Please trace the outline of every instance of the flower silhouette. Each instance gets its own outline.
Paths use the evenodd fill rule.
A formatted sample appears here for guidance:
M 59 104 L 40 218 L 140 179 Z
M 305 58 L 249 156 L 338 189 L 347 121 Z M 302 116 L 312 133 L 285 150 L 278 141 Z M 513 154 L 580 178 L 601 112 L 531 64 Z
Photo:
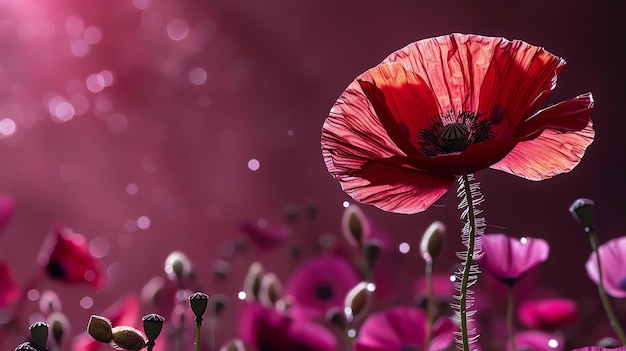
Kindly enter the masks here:
M 292 298 L 291 315 L 295 318 L 319 318 L 324 316 L 328 310 L 334 307 L 342 307 L 347 293 L 361 281 L 355 269 L 346 259 L 335 256 L 320 256 L 312 259 L 302 265 L 293 273 L 286 286 L 286 293 Z
M 610 240 L 597 248 L 601 259 L 603 282 L 604 287 L 607 293 L 612 296 L 618 298 L 626 297 L 626 237 L 621 237 Z M 589 258 L 586 264 L 586 269 L 590 278 L 597 284 L 599 280 L 597 262 L 595 253 L 592 253 Z
M 39 255 L 38 260 L 51 278 L 70 283 L 85 283 L 97 287 L 102 287 L 105 283 L 106 277 L 103 273 L 99 260 L 90 254 L 84 236 L 76 233 L 70 229 L 65 227 L 57 226 L 53 230 L 46 238 Z
M 548 258 L 549 252 L 549 246 L 545 240 L 537 238 L 530 238 L 524 237 L 520 239 L 509 237 L 503 234 L 490 234 L 482 236 L 482 248 L 485 254 L 484 259 L 484 267 L 497 279 L 508 284 L 512 284 L 516 282 L 531 269 Z
M 359 76 L 347 88 L 334 105 L 322 128 L 322 153 L 328 170 L 340 183 L 343 190 L 358 201 L 374 205 L 384 210 L 399 213 L 416 213 L 424 210 L 447 192 L 457 175 L 468 174 L 489 167 L 532 180 L 541 180 L 572 170 L 578 163 L 595 136 L 590 117 L 593 106 L 593 96 L 589 93 L 538 110 L 556 83 L 557 73 L 564 67 L 565 61 L 541 48 L 520 41 L 474 35 L 452 34 L 415 42 L 391 54 L 382 63 Z
M 572 323 L 578 319 L 578 309 L 574 300 L 562 298 L 549 298 L 537 300 L 528 300 L 524 302 L 519 306 L 518 311 L 519 318 L 527 327 L 538 329 L 551 331 Z
M 454 338 L 454 331 L 455 327 L 451 320 L 445 318 L 441 318 L 433 324 L 432 339 L 427 349 L 424 345 L 428 326 L 427 316 L 423 310 L 413 307 L 396 307 L 370 315 L 363 324 L 358 334 L 354 347 L 354 351 L 377 351 L 414 350 L 427 350 L 432 351 L 443 350 L 450 346 Z

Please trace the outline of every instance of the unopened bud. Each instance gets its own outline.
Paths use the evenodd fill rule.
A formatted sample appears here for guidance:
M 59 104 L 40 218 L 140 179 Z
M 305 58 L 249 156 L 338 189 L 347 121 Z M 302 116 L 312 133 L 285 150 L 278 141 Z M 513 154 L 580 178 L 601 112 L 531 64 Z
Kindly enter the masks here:
M 38 351 L 37 348 L 30 344 L 32 343 L 29 342 L 25 342 L 20 344 L 15 348 L 15 351 Z
M 285 220 L 288 224 L 293 225 L 296 223 L 298 215 L 298 210 L 297 206 L 293 204 L 288 204 L 290 205 L 285 206 L 284 211 Z
M 170 253 L 166 259 L 164 269 L 166 273 L 171 280 L 180 280 L 184 279 L 188 277 L 192 270 L 192 266 L 191 262 L 185 254 L 179 251 L 175 251 Z
M 259 299 L 261 303 L 267 307 L 275 306 L 276 302 L 281 298 L 282 294 L 282 285 L 280 281 L 276 275 L 272 273 L 268 273 L 263 276 L 261 282 L 261 286 L 259 294 Z
M 261 287 L 262 279 L 265 274 L 262 264 L 258 262 L 255 262 L 250 265 L 246 277 L 244 281 L 244 291 L 246 295 L 254 300 L 258 300 L 260 292 Z
M 345 316 L 348 321 L 352 321 L 357 318 L 358 318 L 364 314 L 368 306 L 371 294 L 371 292 L 368 288 L 370 283 L 366 282 L 361 282 L 358 284 L 349 291 L 345 299 L 344 306 L 344 312 Z
M 362 246 L 364 241 L 369 234 L 369 227 L 365 215 L 359 207 L 355 205 L 351 205 L 345 208 L 342 218 L 342 231 L 348 242 L 355 246 Z
M 107 343 L 111 342 L 113 337 L 112 332 L 112 327 L 110 321 L 106 318 L 101 316 L 93 315 L 90 318 L 87 329 L 89 334 L 96 340 L 103 343 Z
M 142 333 L 138 330 L 129 326 L 119 326 L 112 329 L 113 334 L 113 338 L 112 343 L 114 347 L 125 350 L 132 351 L 138 351 L 146 346 L 146 341 Z
M 50 327 L 55 343 L 59 346 L 61 346 L 64 335 L 69 335 L 69 331 L 70 325 L 68 320 L 66 316 L 62 313 L 57 311 L 50 314 L 47 319 L 47 322 Z
M 201 292 L 197 292 L 189 296 L 189 300 L 190 306 L 195 316 L 201 320 L 204 313 L 205 313 L 208 304 L 209 296 L 206 294 Z
M 420 244 L 420 250 L 421 254 L 425 261 L 429 262 L 434 261 L 440 252 L 443 245 L 443 237 L 445 233 L 445 225 L 438 221 L 434 221 L 427 229 L 422 237 Z
M 36 322 L 31 325 L 29 329 L 32 338 L 34 343 L 37 347 L 37 348 L 41 350 L 45 350 L 48 338 L 49 328 L 48 324 L 41 322 Z
M 340 308 L 334 307 L 335 308 L 331 308 L 326 312 L 325 317 L 325 319 L 342 330 L 344 330 L 347 323 L 346 322 L 346 316 Z
M 592 200 L 584 198 L 579 198 L 573 202 L 569 208 L 569 212 L 571 213 L 575 220 L 582 224 L 587 232 L 591 231 L 594 227 L 594 208 L 593 210 L 594 203 Z
M 371 238 L 366 240 L 363 246 L 363 254 L 366 261 L 369 267 L 373 267 L 380 254 L 383 245 L 381 241 L 375 238 Z
M 47 315 L 53 312 L 61 310 L 62 306 L 60 299 L 57 293 L 51 290 L 46 290 L 41 293 L 38 304 L 41 312 L 45 315 Z
M 211 313 L 216 316 L 219 316 L 223 311 L 226 307 L 227 301 L 228 300 L 226 296 L 219 294 L 215 294 L 217 295 L 213 295 L 213 297 L 211 301 L 213 303 L 211 304 L 212 308 Z
M 233 339 L 224 345 L 220 348 L 220 351 L 246 351 L 245 345 L 244 344 L 241 340 L 237 339 Z
M 148 314 L 142 318 L 144 331 L 149 342 L 151 341 L 153 342 L 160 334 L 162 330 L 163 325 L 165 318 L 157 314 Z

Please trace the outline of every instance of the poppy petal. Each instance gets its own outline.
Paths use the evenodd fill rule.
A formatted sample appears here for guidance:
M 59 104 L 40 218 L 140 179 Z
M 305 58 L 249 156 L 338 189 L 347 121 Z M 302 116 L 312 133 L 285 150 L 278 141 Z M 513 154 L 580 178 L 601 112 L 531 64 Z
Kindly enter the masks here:
M 623 267 L 626 267 L 626 237 L 618 237 L 607 242 L 599 246 L 598 251 L 600 255 L 601 261 L 603 284 L 608 295 L 618 298 L 622 298 L 626 297 L 626 272 Z M 591 252 L 585 266 L 588 274 L 592 281 L 598 284 L 599 278 L 599 271 L 595 252 Z
M 563 132 L 583 130 L 588 124 L 590 119 L 594 104 L 593 98 L 591 93 L 586 93 L 541 110 L 518 127 L 513 135 L 523 138 L 530 138 L 538 135 L 547 128 Z
M 544 130 L 538 138 L 520 142 L 507 156 L 497 163 L 490 168 L 500 170 L 524 178 L 537 181 L 547 179 L 559 174 L 571 171 L 580 161 L 584 154 L 587 147 L 593 142 L 595 134 L 591 119 L 585 128 L 580 131 L 566 133 L 548 129 Z
M 455 181 L 455 176 L 446 176 L 428 173 L 405 167 L 389 160 L 368 161 L 354 176 L 339 177 L 338 179 L 344 191 L 356 200 L 363 203 L 371 204 L 386 211 L 408 214 L 422 212 L 445 194 Z
M 392 140 L 407 154 L 413 154 L 417 153 L 415 146 L 420 144 L 420 131 L 429 127 L 433 122 L 438 120 L 439 111 L 431 90 L 421 77 L 414 73 L 405 69 L 402 65 L 391 63 L 378 66 L 368 71 L 357 80 L 374 109 L 383 126 Z M 370 78 L 373 82 L 368 82 L 366 78 Z

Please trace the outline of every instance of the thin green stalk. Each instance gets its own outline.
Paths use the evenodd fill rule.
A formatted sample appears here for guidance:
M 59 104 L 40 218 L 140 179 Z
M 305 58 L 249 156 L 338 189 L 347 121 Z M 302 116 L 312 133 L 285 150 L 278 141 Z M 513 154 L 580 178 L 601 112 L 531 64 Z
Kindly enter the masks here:
M 201 327 L 201 323 L 202 319 L 200 317 L 199 321 L 197 317 L 196 319 L 196 325 L 195 344 L 195 351 L 199 351 L 200 341 Z
M 597 265 L 598 271 L 598 289 L 602 304 L 607 315 L 609 319 L 610 323 L 617 335 L 622 345 L 626 345 L 626 336 L 620 324 L 612 307 L 608 296 L 604 288 L 601 261 L 600 255 L 598 249 L 598 241 L 597 236 L 594 230 L 589 230 L 588 234 L 589 236 L 590 242 L 592 249 L 596 256 Z
M 514 302 L 513 285 L 508 283 L 507 304 L 507 329 L 512 351 L 517 351 L 515 340 L 514 331 Z
M 428 349 L 432 336 L 432 329 L 434 322 L 434 301 L 432 281 L 433 261 L 429 259 L 426 263 L 425 272 L 425 278 L 426 282 L 427 294 L 426 309 L 428 322 L 427 327 L 427 331 L 424 345 L 424 349 Z
M 473 263 L 473 256 L 475 245 L 476 227 L 473 202 L 469 180 L 467 174 L 462 175 L 468 211 L 469 237 L 467 248 L 467 253 L 463 269 L 460 292 L 460 310 L 461 332 L 463 351 L 470 351 L 469 344 L 467 314 L 467 289 L 470 275 L 471 267 Z

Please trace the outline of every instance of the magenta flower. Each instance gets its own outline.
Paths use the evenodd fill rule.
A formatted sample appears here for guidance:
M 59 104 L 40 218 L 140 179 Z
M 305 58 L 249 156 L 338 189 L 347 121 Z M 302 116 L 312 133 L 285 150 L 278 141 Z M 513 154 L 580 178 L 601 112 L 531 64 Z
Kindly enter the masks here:
M 290 278 L 286 286 L 286 294 L 292 298 L 293 304 L 290 309 L 291 316 L 295 318 L 322 318 L 331 307 L 342 307 L 347 293 L 362 280 L 355 269 L 346 259 L 335 256 L 321 256 L 310 260 L 299 267 Z
M 76 233 L 68 228 L 57 226 L 47 237 L 44 242 L 38 258 L 39 262 L 45 269 L 51 278 L 74 284 L 80 283 L 84 283 L 100 288 L 106 283 L 106 276 L 103 272 L 99 260 L 90 254 L 84 236 Z
M 594 132 L 590 117 L 593 106 L 592 94 L 584 94 L 539 110 L 549 93 L 555 88 L 557 75 L 565 65 L 565 61 L 541 48 L 518 40 L 455 33 L 414 42 L 388 56 L 382 63 L 360 75 L 346 89 L 333 106 L 323 126 L 321 141 L 323 158 L 330 174 L 336 178 L 345 192 L 359 202 L 370 204 L 387 211 L 401 213 L 417 213 L 425 210 L 447 192 L 454 182 L 457 175 L 470 174 L 489 167 L 532 180 L 542 180 L 572 170 L 580 161 L 586 149 L 593 142 Z
M 614 297 L 621 298 L 626 297 L 626 237 L 621 237 L 610 240 L 597 248 L 600 255 L 601 261 L 603 279 L 603 283 L 606 293 Z M 586 269 L 590 278 L 597 284 L 599 280 L 596 254 L 592 252 L 586 264 Z
M 268 308 L 258 303 L 244 301 L 238 326 L 240 339 L 260 351 L 336 351 L 337 346 L 335 338 L 331 332 L 322 326 L 311 321 L 302 319 L 295 319 L 272 308 Z
M 0 231 L 7 226 L 13 216 L 15 211 L 16 205 L 14 198 L 8 195 L 0 195 Z
M 396 307 L 387 310 L 371 314 L 365 321 L 360 329 L 355 342 L 353 351 L 379 351 L 418 350 L 433 351 L 444 350 L 453 343 L 455 326 L 449 318 L 439 318 L 433 326 L 431 342 L 426 349 L 424 344 L 428 326 L 427 316 L 423 310 L 415 307 Z
M 517 350 L 538 351 L 560 351 L 565 350 L 564 341 L 561 336 L 554 335 L 540 331 L 532 330 L 520 332 L 515 334 L 515 342 Z M 507 350 L 511 351 L 509 343 L 507 343 Z
M 139 298 L 134 295 L 127 295 L 127 296 L 119 300 L 99 315 L 108 318 L 113 326 L 124 326 L 139 327 L 139 313 L 140 305 Z M 71 351 L 96 351 L 101 348 L 102 343 L 96 340 L 86 331 L 73 338 Z
M 520 320 L 528 327 L 536 329 L 548 330 L 548 331 L 557 329 L 574 322 L 578 319 L 578 311 L 576 303 L 572 299 L 558 298 L 549 298 L 538 300 L 528 300 L 522 303 L 518 309 L 518 315 Z
M 247 236 L 256 247 L 267 250 L 278 246 L 287 240 L 291 234 L 291 230 L 288 225 L 267 226 L 261 227 L 255 222 L 245 222 L 240 225 L 241 231 Z
M 586 346 L 588 347 L 578 348 L 571 351 L 626 351 L 626 346 L 619 347 L 615 348 L 605 348 L 597 346 Z
M 549 252 L 549 245 L 545 240 L 541 239 L 524 237 L 520 239 L 509 237 L 503 234 L 491 234 L 482 236 L 482 248 L 485 254 L 483 260 L 485 268 L 497 279 L 508 284 L 512 284 L 516 282 L 526 273 L 531 269 L 548 258 Z
M 1 261 L 0 262 L 0 308 L 4 307 L 14 302 L 18 299 L 19 295 L 19 289 L 11 273 L 7 264 Z

